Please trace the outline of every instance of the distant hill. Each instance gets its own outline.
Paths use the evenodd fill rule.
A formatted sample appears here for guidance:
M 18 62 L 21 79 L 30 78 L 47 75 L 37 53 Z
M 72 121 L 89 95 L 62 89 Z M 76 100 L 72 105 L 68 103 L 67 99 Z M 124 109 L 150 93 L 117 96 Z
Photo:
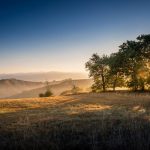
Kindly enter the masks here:
M 20 80 L 32 81 L 37 82 L 41 82 L 42 80 L 42 82 L 47 80 L 48 81 L 59 80 L 63 80 L 68 78 L 77 79 L 87 79 L 88 77 L 86 73 L 80 73 L 76 72 L 78 73 L 66 72 L 55 72 L 51 71 L 53 72 L 43 72 L 27 73 L 22 73 L 6 74 L 0 74 L 0 79 L 5 79 L 14 78 Z
M 53 93 L 55 95 L 59 95 L 63 92 L 69 90 L 71 90 L 73 86 L 74 85 L 80 88 L 84 91 L 86 91 L 92 84 L 92 80 L 90 79 L 86 79 L 74 80 L 68 79 L 70 80 L 65 80 L 59 83 L 50 85 L 49 87 Z M 27 91 L 22 92 L 22 93 L 11 96 L 10 98 L 29 98 L 38 97 L 40 93 L 44 93 L 46 91 L 46 87 L 41 87 L 39 88 Z
M 8 97 L 13 95 L 21 93 L 21 92 L 33 89 L 38 88 L 45 86 L 45 84 L 41 82 L 35 82 L 25 81 L 13 79 L 3 79 L 1 80 L 0 81 L 0 98 Z

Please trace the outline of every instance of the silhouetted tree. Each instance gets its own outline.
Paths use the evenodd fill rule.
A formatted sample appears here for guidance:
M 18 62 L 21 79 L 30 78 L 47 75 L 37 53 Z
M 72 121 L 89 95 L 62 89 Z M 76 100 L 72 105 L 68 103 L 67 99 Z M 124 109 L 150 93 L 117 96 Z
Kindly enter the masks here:
M 50 89 L 49 82 L 47 81 L 45 82 L 46 86 L 46 92 L 45 93 L 41 93 L 40 92 L 39 97 L 49 97 L 53 95 L 53 94 Z
M 114 92 L 117 86 L 121 86 L 125 85 L 131 88 L 135 91 L 140 90 L 144 91 L 145 87 L 150 88 L 150 34 L 146 35 L 142 35 L 137 37 L 137 41 L 128 41 L 119 46 L 119 51 L 110 55 L 110 57 L 104 55 L 101 57 L 97 54 L 93 54 L 89 61 L 85 64 L 85 66 L 89 72 L 89 77 L 92 77 L 94 81 L 94 84 L 92 85 L 92 89 L 94 92 L 98 92 L 102 90 L 105 91 L 107 87 L 109 88 L 113 88 Z
M 73 86 L 72 90 L 71 88 L 71 93 L 74 94 L 80 93 L 79 92 L 81 89 L 78 87 L 74 85 Z
M 98 54 L 93 54 L 89 61 L 85 64 L 85 66 L 89 71 L 89 76 L 92 77 L 93 77 L 94 83 L 92 87 L 93 91 L 96 92 L 97 92 L 102 89 L 104 91 L 106 91 L 106 89 L 108 82 L 108 74 L 109 70 L 108 63 L 108 57 L 105 55 L 104 54 L 101 58 Z
M 124 84 L 124 77 L 123 70 L 121 65 L 122 61 L 120 53 L 114 53 L 110 55 L 109 60 L 109 78 L 108 76 L 109 80 L 109 83 L 110 85 L 113 89 L 114 92 L 117 85 L 117 87 L 122 87 Z

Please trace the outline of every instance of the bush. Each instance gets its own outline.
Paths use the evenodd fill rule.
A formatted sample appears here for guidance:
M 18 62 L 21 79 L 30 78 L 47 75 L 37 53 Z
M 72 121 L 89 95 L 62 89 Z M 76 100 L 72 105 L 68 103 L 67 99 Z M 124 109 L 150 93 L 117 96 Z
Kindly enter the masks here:
M 44 94 L 42 93 L 39 94 L 39 97 L 49 97 L 53 95 L 53 93 L 49 90 L 47 90 Z
M 49 90 L 47 91 L 46 91 L 44 95 L 45 97 L 49 97 L 53 95 L 53 93 Z
M 45 94 L 41 93 L 40 92 L 39 97 L 44 97 L 44 95 Z

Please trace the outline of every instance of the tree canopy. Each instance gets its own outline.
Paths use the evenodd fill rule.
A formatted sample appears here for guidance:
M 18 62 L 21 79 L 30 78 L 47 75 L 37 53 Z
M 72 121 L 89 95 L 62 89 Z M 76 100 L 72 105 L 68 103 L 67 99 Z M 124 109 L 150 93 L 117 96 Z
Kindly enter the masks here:
M 105 91 L 111 88 L 115 91 L 115 88 L 125 86 L 123 87 L 128 87 L 135 91 L 148 89 L 150 88 L 150 34 L 146 35 L 139 35 L 135 41 L 128 41 L 128 40 L 121 45 L 120 44 L 118 52 L 114 53 L 113 53 L 109 56 L 105 55 L 99 56 L 97 53 L 92 55 L 92 56 L 87 63 L 86 61 L 85 67 L 89 72 L 89 77 L 93 77 L 94 83 L 92 87 L 93 92 Z

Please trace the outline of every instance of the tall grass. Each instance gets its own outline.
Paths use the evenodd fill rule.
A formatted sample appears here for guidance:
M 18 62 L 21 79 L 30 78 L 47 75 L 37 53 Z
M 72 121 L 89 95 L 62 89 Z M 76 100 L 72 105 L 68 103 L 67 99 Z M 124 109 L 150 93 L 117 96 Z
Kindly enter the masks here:
M 57 97 L 38 99 L 32 99 L 10 100 L 2 100 L 0 103 L 0 108 L 7 108 L 7 110 L 0 115 L 0 149 L 7 149 L 28 150 L 32 149 L 43 150 L 85 150 L 98 150 L 102 149 L 107 150 L 149 150 L 150 148 L 150 95 L 137 95 L 125 95 L 109 93 L 105 93 L 101 94 L 86 94 L 64 97 Z

